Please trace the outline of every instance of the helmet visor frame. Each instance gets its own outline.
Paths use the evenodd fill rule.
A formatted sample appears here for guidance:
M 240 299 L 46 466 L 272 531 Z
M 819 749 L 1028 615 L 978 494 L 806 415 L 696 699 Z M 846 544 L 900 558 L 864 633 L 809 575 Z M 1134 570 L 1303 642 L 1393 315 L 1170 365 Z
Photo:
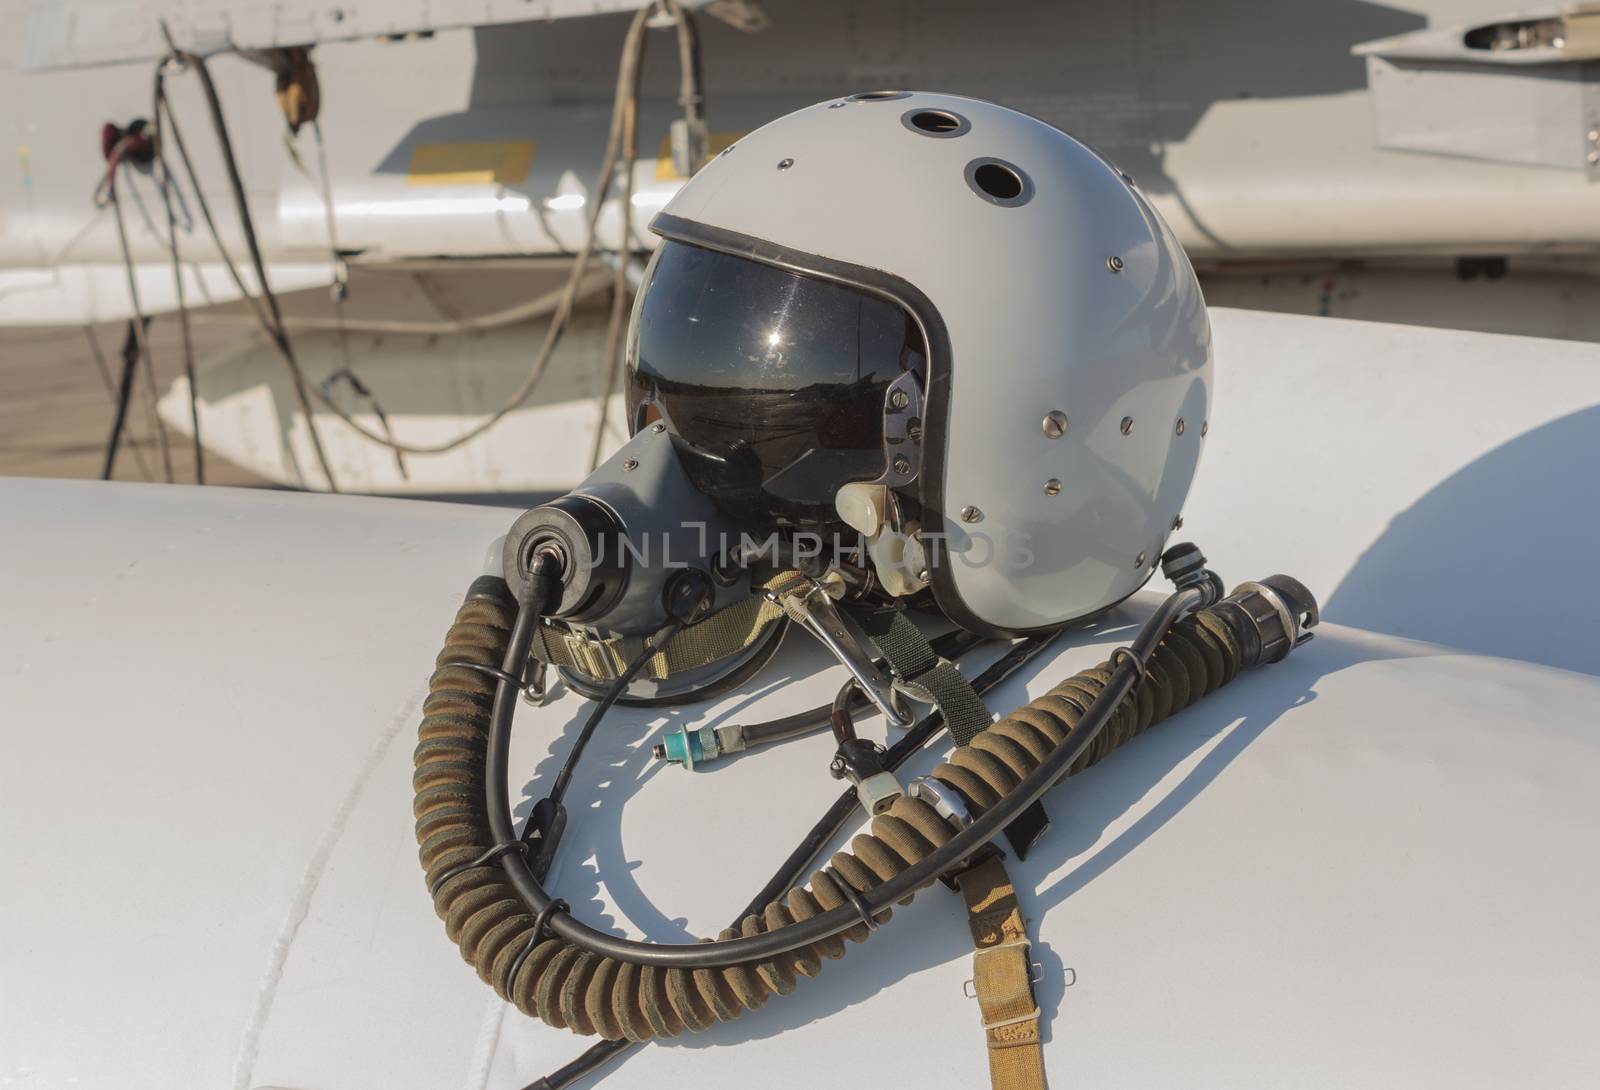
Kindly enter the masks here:
M 629 331 L 625 393 L 630 431 L 661 422 L 674 437 L 691 480 L 729 514 L 764 525 L 814 526 L 837 522 L 833 497 L 847 481 L 875 481 L 896 486 L 910 483 L 921 460 L 920 388 L 927 382 L 927 353 L 919 321 L 895 299 L 846 282 L 669 237 L 657 247 L 643 278 Z

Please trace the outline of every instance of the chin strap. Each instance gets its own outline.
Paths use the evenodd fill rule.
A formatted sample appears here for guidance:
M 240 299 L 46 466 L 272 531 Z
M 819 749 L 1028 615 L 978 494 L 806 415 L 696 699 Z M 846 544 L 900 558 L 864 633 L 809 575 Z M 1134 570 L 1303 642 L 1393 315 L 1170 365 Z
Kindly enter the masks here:
M 987 707 L 953 662 L 939 655 L 904 609 L 899 606 L 865 611 L 855 615 L 866 636 L 887 662 L 901 688 L 915 698 L 938 708 L 955 743 L 963 746 L 994 722 Z
M 858 613 L 857 619 L 874 647 L 884 656 L 900 687 L 915 698 L 937 706 L 956 745 L 965 745 L 994 722 L 985 704 L 954 663 L 938 654 L 903 608 L 895 607 Z M 1005 830 L 1006 839 L 1016 857 L 1021 860 L 1049 827 L 1049 818 L 1040 802 L 1025 809 Z
M 1002 852 L 992 847 L 953 878 L 965 901 L 975 951 L 969 992 L 980 1004 L 993 1090 L 1045 1090 L 1039 1006 L 1033 994 L 1029 941 L 1013 883 L 1005 867 Z M 938 655 L 902 608 L 870 611 L 858 618 L 869 639 L 888 662 L 901 688 L 938 708 L 957 746 L 964 746 L 992 724 L 990 713 L 980 696 L 952 662 Z M 1035 803 L 1005 830 L 1019 860 L 1049 824 L 1041 805 Z
M 1013 884 L 997 852 L 955 877 L 967 907 L 968 922 L 975 946 L 970 992 L 979 1003 L 985 1033 L 992 1090 L 1044 1090 L 1045 1084 L 1039 1005 L 1033 993 L 1029 940 Z
M 638 677 L 658 681 L 709 665 L 739 653 L 759 641 L 785 615 L 782 607 L 757 593 L 679 630 L 642 668 Z M 533 646 L 533 657 L 551 666 L 566 667 L 602 682 L 616 679 L 644 649 L 645 637 L 602 637 L 565 625 L 543 624 Z

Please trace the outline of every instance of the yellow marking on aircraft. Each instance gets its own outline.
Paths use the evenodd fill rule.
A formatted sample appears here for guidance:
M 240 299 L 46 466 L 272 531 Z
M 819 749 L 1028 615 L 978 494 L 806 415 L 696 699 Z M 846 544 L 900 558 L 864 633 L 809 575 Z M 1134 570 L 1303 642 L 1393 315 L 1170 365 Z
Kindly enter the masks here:
M 655 181 L 685 180 L 685 176 L 679 174 L 673 163 L 670 136 L 663 136 L 659 147 L 655 175 Z M 715 156 L 742 137 L 745 132 L 720 132 L 708 134 L 708 156 Z
M 532 140 L 515 141 L 469 141 L 421 144 L 414 148 L 407 175 L 407 185 L 519 184 L 527 180 L 536 146 Z

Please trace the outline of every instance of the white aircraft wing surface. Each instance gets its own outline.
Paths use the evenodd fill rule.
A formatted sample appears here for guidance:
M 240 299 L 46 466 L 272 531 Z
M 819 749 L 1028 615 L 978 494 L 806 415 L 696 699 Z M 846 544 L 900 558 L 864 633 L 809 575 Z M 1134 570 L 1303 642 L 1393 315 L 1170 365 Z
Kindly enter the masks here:
M 70 1086 L 514 1090 L 577 1054 L 587 1042 L 508 1012 L 460 959 L 427 901 L 411 829 L 411 746 L 427 675 L 460 596 L 512 511 L 400 501 L 214 489 L 9 480 L 0 483 L 0 690 L 8 703 L 0 778 L 5 943 L 0 943 L 0 1085 L 21 1090 Z M 1598 677 L 1328 625 L 1284 663 L 1247 674 L 1048 795 L 1053 830 L 1013 873 L 1035 934 L 1052 1086 L 1589 1087 L 1599 1082 L 1600 943 L 1589 911 L 1600 897 Z M 569 801 L 573 822 L 551 884 L 587 922 L 666 942 L 715 931 L 733 916 L 839 789 L 825 771 L 831 740 L 809 737 L 693 773 L 655 763 L 649 748 L 664 726 L 762 719 L 821 703 L 841 675 L 799 634 L 747 692 L 704 707 L 616 714 L 589 750 Z M 745 1019 L 629 1058 L 602 1086 L 985 1085 L 977 1006 L 961 994 L 972 957 L 960 900 L 937 885 L 822 975 Z M 519 714 L 512 796 L 522 801 L 574 737 L 584 706 L 568 694 Z M 990 696 L 1004 710 L 1104 656 L 1150 606 L 1146 594 Z M 1222 565 L 1230 583 L 1270 573 Z M 1292 548 L 1271 569 L 1299 573 Z

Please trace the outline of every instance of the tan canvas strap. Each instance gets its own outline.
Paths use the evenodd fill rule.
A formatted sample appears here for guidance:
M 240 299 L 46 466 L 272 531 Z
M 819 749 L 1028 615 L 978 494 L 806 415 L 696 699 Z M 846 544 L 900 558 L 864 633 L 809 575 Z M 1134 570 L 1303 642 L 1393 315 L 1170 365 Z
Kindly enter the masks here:
M 642 677 L 657 680 L 703 667 L 735 654 L 755 644 L 773 624 L 785 616 L 782 605 L 767 594 L 757 593 L 680 630 L 647 663 L 641 672 Z M 645 647 L 643 637 L 619 637 L 601 638 L 560 625 L 542 625 L 534 649 L 534 656 L 551 665 L 572 668 L 589 677 L 604 680 L 616 679 Z M 771 579 L 762 589 L 771 592 L 785 590 L 795 578 L 805 579 L 797 573 L 783 572 Z
M 956 877 L 966 904 L 975 950 L 970 991 L 978 999 L 985 1033 L 993 1090 L 1044 1090 L 1045 1085 L 1039 1008 L 1032 989 L 1030 947 L 1022 914 L 1002 857 L 996 854 Z

